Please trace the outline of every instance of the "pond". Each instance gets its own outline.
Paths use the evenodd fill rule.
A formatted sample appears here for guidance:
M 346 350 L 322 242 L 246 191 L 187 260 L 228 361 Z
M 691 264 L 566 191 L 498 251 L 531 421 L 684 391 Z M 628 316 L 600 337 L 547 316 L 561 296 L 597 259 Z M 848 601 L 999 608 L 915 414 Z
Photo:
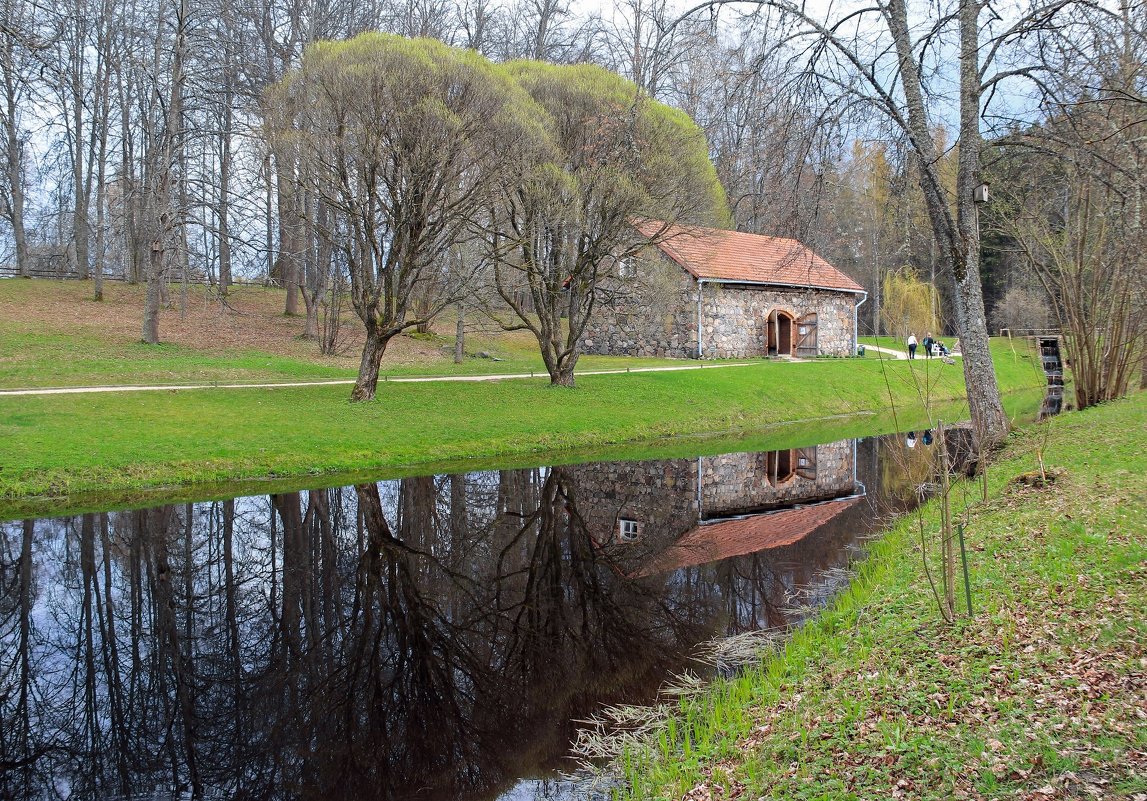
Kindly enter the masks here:
M 790 626 L 832 597 L 882 521 L 914 505 L 916 486 L 930 479 L 936 448 L 930 432 L 912 437 L 872 437 L 783 450 L 426 476 L 307 491 L 0 523 L 0 798 L 515 799 L 545 795 L 563 768 L 578 724 L 608 704 L 650 701 L 668 678 L 689 668 L 696 646 L 715 637 Z

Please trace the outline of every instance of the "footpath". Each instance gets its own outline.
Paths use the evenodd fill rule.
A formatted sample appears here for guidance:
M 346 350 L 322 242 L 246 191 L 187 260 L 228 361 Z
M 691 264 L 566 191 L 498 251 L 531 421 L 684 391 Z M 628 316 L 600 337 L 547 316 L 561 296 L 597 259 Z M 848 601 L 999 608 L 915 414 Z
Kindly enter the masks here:
M 279 388 L 336 385 L 354 385 L 355 379 L 331 379 L 325 380 L 261 382 L 222 382 L 181 384 L 120 385 L 0 389 L 0 396 L 19 396 L 160 391 L 259 388 Z M 538 371 L 527 373 L 452 376 L 380 376 L 380 383 L 469 382 L 548 378 L 545 372 Z M 576 371 L 577 376 L 679 371 L 758 366 L 763 363 L 759 360 L 752 362 L 650 367 L 583 371 Z

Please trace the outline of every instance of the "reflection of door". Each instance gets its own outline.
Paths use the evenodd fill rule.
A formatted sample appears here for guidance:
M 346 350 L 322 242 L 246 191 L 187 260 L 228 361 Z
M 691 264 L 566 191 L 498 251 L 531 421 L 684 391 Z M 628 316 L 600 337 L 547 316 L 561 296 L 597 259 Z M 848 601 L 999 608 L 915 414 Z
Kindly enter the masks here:
M 818 354 L 817 335 L 817 313 L 813 312 L 805 315 L 797 320 L 796 350 L 795 355 L 799 357 L 812 358 Z
M 816 460 L 817 449 L 815 445 L 810 447 L 795 449 L 795 472 L 799 477 L 815 481 L 817 476 L 817 458 Z
M 767 455 L 767 479 L 772 486 L 777 487 L 791 480 L 794 474 L 793 463 L 795 450 L 770 451 Z

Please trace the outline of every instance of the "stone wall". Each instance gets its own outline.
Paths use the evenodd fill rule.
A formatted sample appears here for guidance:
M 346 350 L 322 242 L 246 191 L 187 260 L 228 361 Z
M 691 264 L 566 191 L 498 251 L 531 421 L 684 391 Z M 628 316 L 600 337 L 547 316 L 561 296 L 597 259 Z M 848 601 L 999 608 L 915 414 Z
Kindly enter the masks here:
M 708 519 L 825 500 L 855 492 L 855 463 L 852 439 L 779 452 L 790 456 L 794 475 L 774 486 L 769 479 L 770 453 L 761 452 L 635 462 L 625 461 L 595 463 L 562 467 L 573 479 L 576 509 L 594 540 L 602 545 L 617 541 L 619 519 L 637 520 L 642 525 L 642 539 L 664 548 L 696 525 L 702 515 Z M 798 461 L 802 457 L 807 461 L 803 468 Z
M 636 566 L 651 555 L 669 546 L 698 523 L 697 460 L 688 458 L 658 460 L 601 462 L 563 467 L 572 477 L 576 489 L 573 500 L 579 517 L 584 521 L 587 532 L 599 546 L 607 547 L 609 556 L 627 568 Z M 634 543 L 619 542 L 619 523 L 622 519 L 636 521 L 640 526 L 639 538 Z
M 794 473 L 788 481 L 778 481 L 776 487 L 769 481 L 769 453 L 739 453 L 701 457 L 701 492 L 703 517 L 710 519 L 787 506 L 801 502 L 814 502 L 852 494 L 855 490 L 855 463 L 852 439 L 791 450 L 790 457 Z
M 793 316 L 793 355 L 797 355 L 795 351 L 797 320 L 808 313 L 817 313 L 817 355 L 850 356 L 853 346 L 853 311 L 857 298 L 854 294 L 825 290 L 777 287 L 761 287 L 724 284 L 705 284 L 703 288 L 702 315 L 702 347 L 705 358 L 743 358 L 767 355 L 768 316 L 775 308 Z
M 596 307 L 582 337 L 582 352 L 590 354 L 672 358 L 697 358 L 697 292 L 692 277 L 675 265 L 676 274 L 662 289 L 658 302 L 649 302 L 647 298 L 628 296 L 620 298 L 610 305 L 602 303 Z
M 843 356 L 852 354 L 854 333 L 853 316 L 857 296 L 850 293 L 812 289 L 705 283 L 701 289 L 701 358 L 714 359 L 763 357 L 767 355 L 767 320 L 770 312 L 777 308 L 794 316 L 793 330 L 795 346 L 796 319 L 812 312 L 818 314 L 817 355 Z M 663 284 L 656 301 L 631 296 L 598 305 L 582 338 L 582 352 L 591 354 L 679 358 L 698 358 L 698 288 L 693 278 L 676 265 L 668 265 L 678 273 L 674 279 Z M 648 272 L 667 267 L 646 261 L 637 269 Z

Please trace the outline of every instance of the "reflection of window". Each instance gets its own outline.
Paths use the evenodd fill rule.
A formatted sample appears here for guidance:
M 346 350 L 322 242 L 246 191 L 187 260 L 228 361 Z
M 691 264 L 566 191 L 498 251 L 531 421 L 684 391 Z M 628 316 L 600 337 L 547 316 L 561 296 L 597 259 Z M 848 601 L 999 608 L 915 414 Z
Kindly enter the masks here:
M 641 525 L 639 521 L 628 519 L 619 519 L 618 524 L 618 533 L 620 542 L 635 542 L 640 538 L 641 530 Z
M 623 279 L 636 277 L 636 269 L 632 260 L 628 258 L 623 258 L 618 261 L 618 276 Z

